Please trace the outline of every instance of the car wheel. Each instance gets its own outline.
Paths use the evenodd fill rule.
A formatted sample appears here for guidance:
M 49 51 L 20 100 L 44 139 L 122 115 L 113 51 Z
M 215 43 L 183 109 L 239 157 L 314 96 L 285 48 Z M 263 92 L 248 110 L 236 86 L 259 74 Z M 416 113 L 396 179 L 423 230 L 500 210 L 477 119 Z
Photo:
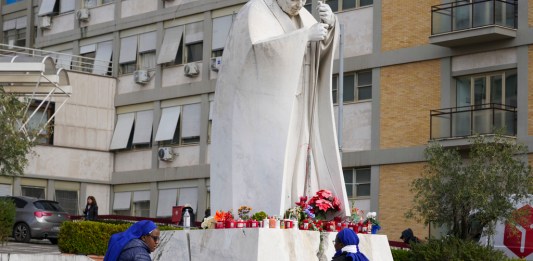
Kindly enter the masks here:
M 21 242 L 29 242 L 31 238 L 31 231 L 29 227 L 29 226 L 24 223 L 17 223 L 15 227 L 13 232 L 13 236 L 16 241 Z
M 58 239 L 56 238 L 48 238 L 48 239 L 51 243 L 55 245 L 58 244 Z

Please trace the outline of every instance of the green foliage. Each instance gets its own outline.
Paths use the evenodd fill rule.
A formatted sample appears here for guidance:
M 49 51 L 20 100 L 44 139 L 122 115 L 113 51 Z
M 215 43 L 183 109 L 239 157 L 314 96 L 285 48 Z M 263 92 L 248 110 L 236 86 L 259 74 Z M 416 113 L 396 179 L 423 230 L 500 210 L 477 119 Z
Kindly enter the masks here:
M 113 234 L 124 231 L 131 226 L 131 223 L 119 224 L 111 224 L 102 222 L 88 221 L 70 221 L 62 223 L 59 235 L 58 247 L 61 252 L 66 253 L 91 255 L 104 255 L 107 249 L 107 245 L 110 238 Z M 157 226 L 161 231 L 166 230 L 178 230 L 177 228 L 170 226 Z
M 7 242 L 7 237 L 11 236 L 13 229 L 14 222 L 15 218 L 15 214 L 16 209 L 14 204 L 13 201 L 9 200 L 0 199 L 0 245 L 4 245 L 5 242 Z
M 23 175 L 24 168 L 28 161 L 26 157 L 31 150 L 34 144 L 32 137 L 33 133 L 25 134 L 18 129 L 25 117 L 24 112 L 25 114 L 26 105 L 14 96 L 7 93 L 0 86 L 0 135 L 2 143 L 0 147 L 0 176 L 5 175 Z
M 530 167 L 527 160 L 527 148 L 523 145 L 517 144 L 515 139 L 505 137 L 498 134 L 490 137 L 476 136 L 472 139 L 468 150 L 461 151 L 456 148 L 445 148 L 436 142 L 431 144 L 424 150 L 427 163 L 421 177 L 413 181 L 410 189 L 415 193 L 413 208 L 405 215 L 428 224 L 430 223 L 451 228 L 450 234 L 462 239 L 472 239 L 480 234 L 471 232 L 476 230 L 480 232 L 482 228 L 487 228 L 487 235 L 493 235 L 495 232 L 492 224 L 499 220 L 513 220 L 511 215 L 514 210 L 514 204 L 528 197 L 533 180 Z
M 470 240 L 464 240 L 453 237 L 447 237 L 440 240 L 432 239 L 425 243 L 413 244 L 411 246 L 410 260 L 421 261 L 437 261 L 446 260 L 452 261 L 473 260 L 496 261 L 506 261 L 508 259 L 503 252 L 493 249 L 492 247 L 482 246 Z
M 266 217 L 267 219 L 267 214 L 263 211 L 259 211 L 261 212 L 257 212 L 252 215 L 252 219 L 257 221 L 261 221 L 265 219 Z
M 392 254 L 393 258 L 394 261 L 408 261 L 412 260 L 411 257 L 411 251 L 409 250 L 395 249 L 391 249 Z

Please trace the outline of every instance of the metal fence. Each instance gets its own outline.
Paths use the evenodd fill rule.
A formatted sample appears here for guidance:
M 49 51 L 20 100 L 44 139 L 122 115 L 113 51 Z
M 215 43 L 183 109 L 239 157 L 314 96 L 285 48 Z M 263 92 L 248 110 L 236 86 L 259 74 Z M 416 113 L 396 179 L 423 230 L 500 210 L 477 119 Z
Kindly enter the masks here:
M 30 48 L 16 46 L 3 44 L 0 44 L 0 57 L 5 56 L 12 56 L 21 55 L 35 57 L 44 57 L 48 56 L 53 58 L 56 68 L 63 68 L 71 71 L 82 72 L 100 75 L 112 75 L 113 67 L 110 60 L 101 60 L 89 57 L 74 55 L 70 54 Z
M 496 25 L 516 29 L 517 27 L 517 7 L 518 5 L 516 0 L 478 0 L 473 2 L 463 1 L 456 1 L 449 3 L 437 5 L 431 7 L 432 17 L 432 35 L 452 32 L 491 25 Z
M 449 108 L 434 110 L 430 110 L 430 140 L 439 139 L 462 138 L 478 134 L 493 134 L 500 130 L 503 135 L 516 136 L 517 120 L 517 111 L 516 107 L 500 104 L 491 103 L 478 105 Z

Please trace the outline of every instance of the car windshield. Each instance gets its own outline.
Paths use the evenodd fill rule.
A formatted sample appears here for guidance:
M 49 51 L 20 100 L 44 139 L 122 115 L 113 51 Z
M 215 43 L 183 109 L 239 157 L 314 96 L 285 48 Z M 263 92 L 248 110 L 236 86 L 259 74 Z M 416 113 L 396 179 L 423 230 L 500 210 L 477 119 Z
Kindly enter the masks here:
M 62 208 L 59 204 L 59 203 L 51 201 L 37 201 L 33 203 L 35 207 L 42 210 L 53 211 L 64 212 L 64 210 Z

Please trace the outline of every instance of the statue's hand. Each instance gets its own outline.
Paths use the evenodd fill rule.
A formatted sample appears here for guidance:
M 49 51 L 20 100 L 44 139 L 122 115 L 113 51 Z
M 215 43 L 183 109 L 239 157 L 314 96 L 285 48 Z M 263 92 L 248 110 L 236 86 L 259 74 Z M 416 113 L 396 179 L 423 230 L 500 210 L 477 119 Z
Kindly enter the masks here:
M 321 20 L 321 21 L 327 24 L 331 27 L 333 27 L 335 23 L 335 16 L 331 8 L 328 4 L 323 3 L 322 1 L 318 1 L 317 11 Z
M 308 33 L 308 40 L 311 41 L 320 41 L 325 39 L 327 34 L 327 29 L 329 26 L 329 25 L 322 23 L 317 23 L 315 24 L 309 28 Z

